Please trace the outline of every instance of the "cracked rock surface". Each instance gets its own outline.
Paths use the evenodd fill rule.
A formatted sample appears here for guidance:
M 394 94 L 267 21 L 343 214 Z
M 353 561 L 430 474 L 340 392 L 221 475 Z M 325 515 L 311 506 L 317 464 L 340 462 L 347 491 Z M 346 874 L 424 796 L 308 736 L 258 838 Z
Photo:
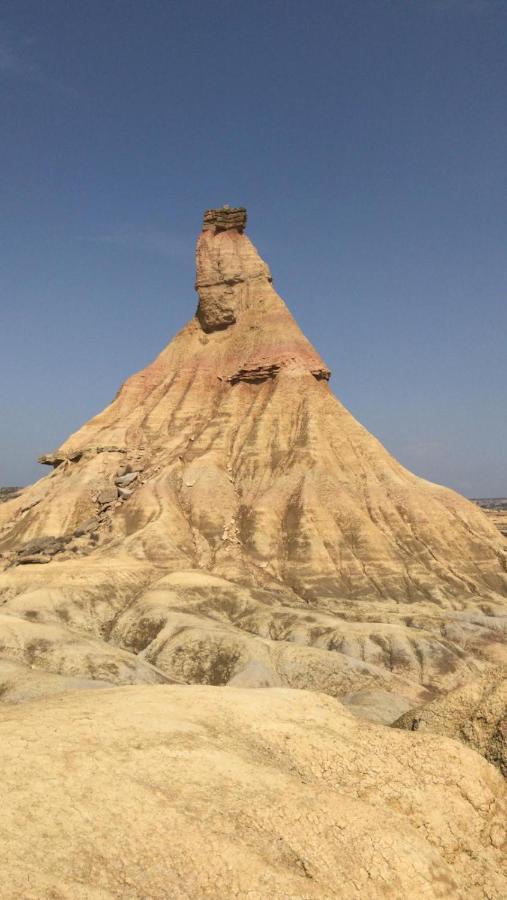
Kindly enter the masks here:
M 2 895 L 8 900 L 119 898 L 163 900 L 176 898 L 341 898 L 410 900 L 448 898 L 503 900 L 507 892 L 505 872 L 505 785 L 497 771 L 472 750 L 441 736 L 412 734 L 358 721 L 338 702 L 321 694 L 283 689 L 256 691 L 193 685 L 119 688 L 62 695 L 37 703 L 7 707 L 0 721 L 0 766 L 11 775 L 0 787 L 3 822 L 13 823 L 2 831 Z
M 407 729 L 413 731 L 427 731 L 455 738 L 472 747 L 500 769 L 503 775 L 507 778 L 507 670 L 492 669 L 478 679 L 453 690 L 420 708 L 407 711 L 394 722 L 394 727 Z

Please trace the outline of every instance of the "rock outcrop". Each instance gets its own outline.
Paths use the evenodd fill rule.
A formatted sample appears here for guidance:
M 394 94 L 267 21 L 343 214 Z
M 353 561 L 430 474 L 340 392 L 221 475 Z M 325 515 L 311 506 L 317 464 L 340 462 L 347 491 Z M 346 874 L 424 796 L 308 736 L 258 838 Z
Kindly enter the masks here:
M 479 752 L 490 762 L 498 767 L 504 776 L 507 777 L 507 670 L 494 669 L 487 672 L 478 679 L 453 690 L 418 709 L 407 711 L 394 722 L 394 727 L 407 729 L 413 731 L 427 731 L 456 738 Z
M 0 655 L 56 674 L 118 682 L 163 678 L 193 682 L 306 688 L 345 698 L 351 709 L 370 716 L 376 690 L 384 721 L 480 675 L 489 663 L 501 663 L 504 654 L 507 599 L 507 544 L 480 509 L 452 491 L 418 478 L 402 467 L 342 406 L 328 386 L 330 370 L 303 334 L 273 286 L 270 271 L 245 233 L 245 209 L 208 210 L 197 246 L 198 312 L 152 364 L 126 381 L 111 405 L 42 460 L 53 468 L 49 475 L 0 504 Z
M 270 272 L 245 233 L 245 209 L 208 210 L 197 248 L 198 312 L 152 364 L 126 381 L 111 405 L 41 460 L 52 470 L 36 484 L 2 499 L 0 510 L 0 745 L 2 824 L 1 896 L 9 900 L 121 898 L 357 898 L 502 900 L 506 895 L 505 783 L 495 767 L 458 741 L 430 732 L 445 729 L 497 763 L 495 688 L 468 687 L 504 660 L 507 613 L 507 543 L 481 510 L 455 493 L 409 474 L 343 407 L 329 389 L 329 369 L 300 330 L 273 286 Z M 406 723 L 418 720 L 418 731 L 384 727 L 408 710 Z M 441 697 L 451 690 L 451 714 L 435 715 Z
M 2 487 L 0 490 L 0 503 L 4 502 L 7 500 L 13 499 L 20 494 L 21 488 L 17 487 Z
M 0 720 L 2 836 L 2 897 L 6 900 L 103 900 L 186 900 L 190 898 L 275 898 L 399 900 L 503 900 L 507 893 L 505 844 L 506 790 L 500 774 L 476 753 L 445 737 L 404 732 L 356 721 L 335 699 L 302 691 L 249 691 L 229 688 L 140 686 L 54 696 L 44 701 L 5 708 Z

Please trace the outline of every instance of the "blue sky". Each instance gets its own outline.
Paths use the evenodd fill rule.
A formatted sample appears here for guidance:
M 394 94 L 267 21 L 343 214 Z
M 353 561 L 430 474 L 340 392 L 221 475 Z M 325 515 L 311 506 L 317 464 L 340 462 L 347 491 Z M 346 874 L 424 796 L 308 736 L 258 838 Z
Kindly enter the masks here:
M 471 496 L 507 495 L 506 336 L 507 1 L 501 0 L 124 0 L 3 0 L 0 9 L 0 255 L 0 413 L 0 485 L 24 484 L 46 473 L 34 460 L 108 403 L 126 376 L 147 364 L 195 311 L 193 248 L 204 208 L 227 203 L 249 207 L 249 234 L 272 267 L 276 287 L 333 371 L 332 388 L 352 412 L 410 469 Z

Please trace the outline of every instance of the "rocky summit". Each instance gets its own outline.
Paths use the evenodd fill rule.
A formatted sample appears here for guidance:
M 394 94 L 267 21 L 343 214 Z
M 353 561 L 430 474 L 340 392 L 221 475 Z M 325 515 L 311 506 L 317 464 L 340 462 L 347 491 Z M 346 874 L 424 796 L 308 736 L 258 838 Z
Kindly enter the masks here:
M 271 273 L 246 234 L 247 210 L 227 207 L 206 211 L 196 253 L 197 313 L 149 366 L 126 381 L 111 404 L 40 461 L 52 468 L 37 484 L 2 498 L 0 517 L 0 725 L 15 748 L 25 733 L 34 736 L 24 772 L 20 756 L 9 748 L 1 752 L 3 771 L 14 765 L 20 782 L 4 783 L 2 804 L 42 803 L 10 829 L 5 876 L 13 887 L 9 897 L 217 897 L 503 898 L 507 893 L 502 857 L 505 790 L 499 772 L 475 751 L 427 727 L 416 733 L 385 728 L 392 723 L 424 720 L 423 705 L 504 670 L 507 617 L 507 541 L 480 508 L 454 492 L 412 475 L 343 407 L 330 388 L 330 369 L 299 328 L 273 285 Z M 100 769 L 90 768 L 90 754 L 100 757 Z M 69 757 L 78 780 L 66 776 Z

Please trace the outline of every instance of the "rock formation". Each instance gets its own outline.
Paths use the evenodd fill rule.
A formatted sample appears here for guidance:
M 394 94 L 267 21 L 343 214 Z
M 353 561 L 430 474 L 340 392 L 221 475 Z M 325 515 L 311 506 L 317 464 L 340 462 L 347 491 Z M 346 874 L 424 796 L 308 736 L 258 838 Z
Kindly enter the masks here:
M 394 723 L 394 727 L 403 728 L 413 731 L 428 731 L 458 739 L 479 752 L 490 762 L 497 766 L 505 777 L 507 777 L 507 670 L 492 669 L 484 674 L 478 679 L 453 690 L 418 709 L 407 711 Z
M 273 287 L 270 270 L 245 234 L 246 210 L 225 208 L 207 211 L 197 247 L 197 313 L 150 366 L 126 380 L 112 404 L 40 461 L 52 468 L 37 484 L 2 498 L 0 508 L 0 762 L 2 769 L 2 896 L 9 900 L 237 898 L 471 898 L 495 900 L 505 897 L 505 787 L 499 772 L 471 748 L 425 729 L 385 728 L 410 709 L 405 722 L 424 721 L 421 704 L 466 686 L 505 661 L 507 543 L 481 510 L 453 492 L 408 473 L 344 408 L 329 389 L 329 369 L 300 330 Z M 469 743 L 491 758 L 489 738 Z M 449 734 L 462 738 L 455 713 Z
M 2 487 L 0 490 L 0 503 L 4 502 L 10 499 L 14 499 L 15 496 L 19 495 L 21 488 L 17 487 Z
M 447 738 L 395 730 L 355 720 L 334 698 L 284 689 L 252 691 L 195 685 L 187 687 L 135 687 L 68 694 L 41 702 L 5 707 L 0 720 L 2 835 L 2 897 L 6 900 L 148 900 L 192 900 L 196 898 L 266 900 L 291 897 L 297 900 L 422 900 L 504 900 L 507 893 L 505 842 L 506 786 L 497 770 L 474 752 Z
M 0 603 L 0 651 L 6 658 L 62 676 L 120 682 L 167 680 L 252 686 L 277 685 L 318 690 L 344 698 L 359 712 L 365 691 L 383 691 L 383 721 L 394 720 L 406 709 L 477 676 L 488 662 L 501 662 L 507 602 L 507 543 L 477 507 L 453 492 L 408 473 L 341 405 L 328 386 L 329 369 L 302 333 L 273 286 L 270 271 L 245 233 L 245 209 L 208 210 L 197 246 L 197 313 L 151 365 L 127 380 L 110 406 L 41 460 L 52 467 L 51 474 L 0 505 Z

